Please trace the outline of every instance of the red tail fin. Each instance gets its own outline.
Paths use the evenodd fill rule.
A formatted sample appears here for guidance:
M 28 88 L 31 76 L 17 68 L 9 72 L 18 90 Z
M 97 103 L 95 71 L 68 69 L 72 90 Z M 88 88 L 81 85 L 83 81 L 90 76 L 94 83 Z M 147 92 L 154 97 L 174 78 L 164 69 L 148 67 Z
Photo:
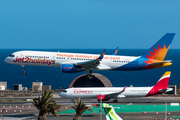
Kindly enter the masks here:
M 165 92 L 168 86 L 169 81 L 171 72 L 169 71 L 167 71 L 159 80 L 148 93 L 146 96 L 149 96 L 163 93 Z

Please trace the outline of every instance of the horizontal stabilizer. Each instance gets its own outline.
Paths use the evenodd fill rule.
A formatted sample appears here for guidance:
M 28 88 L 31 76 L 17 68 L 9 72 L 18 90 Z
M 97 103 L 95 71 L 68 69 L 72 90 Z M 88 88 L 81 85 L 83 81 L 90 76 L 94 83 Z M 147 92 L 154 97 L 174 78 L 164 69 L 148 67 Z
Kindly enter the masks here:
M 170 66 L 172 63 L 171 62 L 163 61 L 162 62 L 158 62 L 150 64 L 148 65 L 152 66 L 165 65 Z
M 167 87 L 166 92 L 172 91 L 174 89 L 172 88 L 168 88 Z

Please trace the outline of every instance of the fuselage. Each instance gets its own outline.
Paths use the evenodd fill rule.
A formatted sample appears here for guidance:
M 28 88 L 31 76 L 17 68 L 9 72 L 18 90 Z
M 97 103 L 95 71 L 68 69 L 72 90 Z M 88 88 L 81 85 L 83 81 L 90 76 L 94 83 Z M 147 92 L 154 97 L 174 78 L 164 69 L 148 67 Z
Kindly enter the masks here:
M 107 95 L 119 92 L 123 90 L 125 88 L 123 87 L 109 87 L 95 88 L 91 87 L 93 88 L 70 88 L 66 89 L 62 92 L 59 95 L 63 98 L 79 98 L 77 97 L 86 98 L 97 98 L 97 96 L 101 94 L 102 95 Z M 151 91 L 151 92 L 149 91 L 153 88 L 151 87 L 126 87 L 125 91 L 116 97 L 116 98 L 133 97 L 144 97 L 155 94 L 155 91 Z
M 41 66 L 45 66 L 60 67 L 64 64 L 68 64 L 76 65 L 77 63 L 81 63 L 86 62 L 97 59 L 100 56 L 97 54 L 91 54 L 71 53 L 55 52 L 51 52 L 31 51 L 19 51 L 13 53 L 5 59 L 5 62 L 12 64 L 21 65 L 26 65 Z M 146 61 L 151 61 L 147 58 L 143 58 L 139 56 L 138 57 L 132 56 L 121 56 L 115 55 L 117 56 L 111 55 L 104 55 L 103 59 L 101 60 L 99 65 L 96 67 L 91 67 L 88 69 L 93 70 L 107 70 L 126 71 L 141 70 L 148 69 L 150 68 L 147 68 L 148 64 L 144 62 Z M 81 67 L 81 69 L 82 71 L 86 69 L 86 68 Z M 170 63 L 168 64 L 166 64 L 166 66 L 168 66 L 172 64 Z M 164 66 L 159 66 L 161 67 L 165 67 L 165 65 Z
M 80 62 L 85 62 L 96 59 L 100 56 L 97 54 L 88 54 L 72 53 L 54 52 L 50 52 L 32 51 L 18 51 L 20 52 L 15 52 L 13 53 L 5 59 L 5 62 L 12 64 L 21 65 L 25 65 L 42 66 L 46 66 L 61 67 L 62 64 L 76 64 Z M 124 71 L 129 70 L 133 70 L 144 69 L 143 66 L 143 64 L 141 60 L 138 60 L 139 57 L 129 56 L 121 56 L 105 55 L 103 59 L 100 62 L 99 66 L 93 69 L 91 68 L 93 70 L 122 70 Z

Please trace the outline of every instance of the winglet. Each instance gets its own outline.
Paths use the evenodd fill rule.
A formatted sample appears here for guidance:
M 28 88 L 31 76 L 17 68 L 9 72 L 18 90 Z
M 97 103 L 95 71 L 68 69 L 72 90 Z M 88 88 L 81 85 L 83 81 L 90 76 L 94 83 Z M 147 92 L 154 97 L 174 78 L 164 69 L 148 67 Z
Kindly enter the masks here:
M 122 91 L 123 92 L 124 92 L 127 86 L 127 84 Z
M 105 54 L 106 49 L 104 49 L 104 50 L 101 55 L 100 55 L 98 59 L 103 59 L 103 58 Z
M 120 47 L 117 47 L 112 55 L 116 55 L 118 51 L 118 48 Z
M 127 86 L 127 85 L 123 88 L 124 89 L 117 94 L 120 94 L 124 92 Z

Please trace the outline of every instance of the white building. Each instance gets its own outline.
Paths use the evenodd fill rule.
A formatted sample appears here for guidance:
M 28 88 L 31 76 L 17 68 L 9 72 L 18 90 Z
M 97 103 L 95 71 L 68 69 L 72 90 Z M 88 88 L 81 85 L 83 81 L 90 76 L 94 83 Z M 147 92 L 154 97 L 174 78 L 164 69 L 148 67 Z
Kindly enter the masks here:
M 0 90 L 6 90 L 7 88 L 7 82 L 0 82 Z

